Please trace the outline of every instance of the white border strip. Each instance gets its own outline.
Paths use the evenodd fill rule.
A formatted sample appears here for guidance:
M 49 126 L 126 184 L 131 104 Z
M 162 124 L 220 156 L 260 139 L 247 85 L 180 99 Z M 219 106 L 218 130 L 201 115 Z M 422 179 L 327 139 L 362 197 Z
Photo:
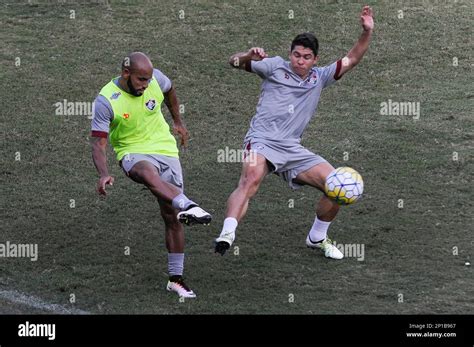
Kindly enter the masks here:
M 0 290 L 0 299 L 4 299 L 12 303 L 25 305 L 30 307 L 47 311 L 52 312 L 58 314 L 90 314 L 90 312 L 84 311 L 79 309 L 71 308 L 66 307 L 58 304 L 51 304 L 45 302 L 39 298 L 32 296 L 27 295 L 14 290 Z

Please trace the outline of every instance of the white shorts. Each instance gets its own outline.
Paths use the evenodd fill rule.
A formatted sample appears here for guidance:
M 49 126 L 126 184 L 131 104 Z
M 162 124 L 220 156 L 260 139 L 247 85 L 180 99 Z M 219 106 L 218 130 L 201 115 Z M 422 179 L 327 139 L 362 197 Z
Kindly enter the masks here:
M 303 186 L 293 181 L 297 175 L 321 163 L 328 162 L 322 157 L 315 154 L 299 144 L 291 147 L 287 147 L 279 146 L 277 142 L 273 142 L 260 139 L 247 138 L 244 143 L 244 149 L 249 150 L 263 155 L 272 166 L 272 171 L 285 180 L 292 189 L 298 189 Z
M 154 165 L 157 169 L 162 180 L 174 185 L 182 191 L 184 190 L 182 169 L 178 158 L 156 154 L 145 154 L 132 153 L 125 155 L 119 163 L 122 168 L 128 177 L 129 172 L 135 164 L 141 161 L 147 161 Z

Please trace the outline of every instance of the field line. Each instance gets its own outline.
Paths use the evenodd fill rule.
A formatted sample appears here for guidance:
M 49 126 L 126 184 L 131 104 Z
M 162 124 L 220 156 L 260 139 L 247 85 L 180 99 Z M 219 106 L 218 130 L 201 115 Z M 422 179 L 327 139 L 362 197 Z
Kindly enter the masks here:
M 34 308 L 44 310 L 58 314 L 90 314 L 90 312 L 74 308 L 65 307 L 65 306 L 57 304 L 48 303 L 44 301 L 37 297 L 29 295 L 13 290 L 4 290 L 0 289 L 0 298 L 16 304 L 20 304 Z

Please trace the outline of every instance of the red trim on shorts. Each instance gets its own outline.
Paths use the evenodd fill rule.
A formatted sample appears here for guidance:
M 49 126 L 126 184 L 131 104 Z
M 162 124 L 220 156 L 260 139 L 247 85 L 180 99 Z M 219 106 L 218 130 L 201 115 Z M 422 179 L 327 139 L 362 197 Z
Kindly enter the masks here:
M 251 149 L 251 142 L 249 141 L 245 147 L 245 150 L 243 154 L 243 159 L 245 160 L 247 156 Z
M 108 137 L 108 133 L 107 132 L 99 131 L 92 131 L 91 134 L 92 137 L 94 137 L 107 138 Z
M 338 60 L 336 64 L 337 64 L 336 69 L 334 76 L 334 79 L 337 80 L 341 78 L 343 76 L 338 74 L 341 72 L 342 62 L 341 60 Z

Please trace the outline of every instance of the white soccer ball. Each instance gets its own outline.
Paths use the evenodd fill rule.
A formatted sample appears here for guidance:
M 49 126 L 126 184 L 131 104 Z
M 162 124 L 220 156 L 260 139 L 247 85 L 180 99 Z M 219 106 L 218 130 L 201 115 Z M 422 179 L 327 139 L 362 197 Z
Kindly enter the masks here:
M 354 203 L 362 196 L 364 184 L 361 175 L 355 170 L 349 167 L 339 167 L 331 172 L 326 178 L 325 189 L 325 194 L 331 199 L 341 205 L 346 205 Z

